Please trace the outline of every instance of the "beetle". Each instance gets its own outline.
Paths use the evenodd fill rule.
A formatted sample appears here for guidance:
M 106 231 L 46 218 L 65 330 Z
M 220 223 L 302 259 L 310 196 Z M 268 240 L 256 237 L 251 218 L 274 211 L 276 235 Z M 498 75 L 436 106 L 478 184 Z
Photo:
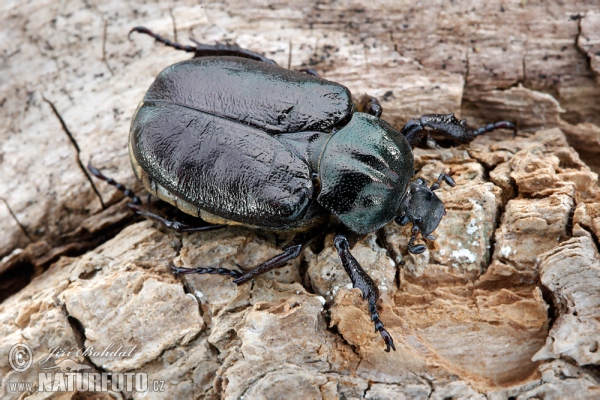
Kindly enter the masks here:
M 356 100 L 345 86 L 321 78 L 312 70 L 296 71 L 279 67 L 271 60 L 257 53 L 229 44 L 183 46 L 164 38 L 141 26 L 129 31 L 146 34 L 165 45 L 194 54 L 193 58 L 167 67 L 156 77 L 133 116 L 129 141 L 129 153 L 134 172 L 147 191 L 184 212 L 207 222 L 210 226 L 194 226 L 168 220 L 144 208 L 136 195 L 89 164 L 91 173 L 113 185 L 133 199 L 129 206 L 136 212 L 181 232 L 215 229 L 230 225 L 242 225 L 270 231 L 292 232 L 296 235 L 280 254 L 245 272 L 219 268 L 171 268 L 178 274 L 209 273 L 231 276 L 236 284 L 242 284 L 299 256 L 304 248 L 324 232 L 335 231 L 333 242 L 343 267 L 368 304 L 372 322 L 386 344 L 386 351 L 395 350 L 393 339 L 384 327 L 377 310 L 378 288 L 350 252 L 352 237 L 376 231 L 393 220 L 402 225 L 413 223 L 407 251 L 416 254 L 424 253 L 426 245 L 414 243 L 419 235 L 433 241 L 433 232 L 446 212 L 441 201 L 434 192 L 444 182 L 455 187 L 455 181 L 443 172 L 431 186 L 423 179 L 414 176 L 413 148 L 421 142 L 429 129 L 445 134 L 458 143 L 469 143 L 477 136 L 496 129 L 516 129 L 512 122 L 500 121 L 475 130 L 451 114 L 432 114 L 408 121 L 400 131 L 381 119 L 382 108 L 376 98 L 366 95 Z

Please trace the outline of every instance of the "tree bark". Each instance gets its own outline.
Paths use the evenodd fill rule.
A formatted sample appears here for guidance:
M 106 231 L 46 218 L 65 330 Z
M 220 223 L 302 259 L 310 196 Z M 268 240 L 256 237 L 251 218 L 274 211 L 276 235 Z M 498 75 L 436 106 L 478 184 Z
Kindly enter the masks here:
M 0 253 L 1 257 L 0 362 L 3 399 L 22 395 L 10 390 L 10 382 L 35 381 L 42 370 L 67 358 L 91 367 L 92 372 L 144 372 L 150 380 L 165 381 L 163 393 L 114 390 L 105 396 L 195 398 L 484 398 L 597 398 L 599 353 L 600 203 L 597 174 L 600 170 L 600 10 L 596 1 L 552 3 L 537 1 L 465 2 L 240 2 L 232 0 L 217 4 L 133 2 L 36 1 L 2 3 L 2 79 L 0 89 Z M 409 228 L 391 224 L 359 241 L 351 252 L 380 288 L 379 315 L 396 343 L 397 352 L 385 353 L 381 336 L 373 331 L 367 306 L 345 275 L 330 238 L 286 266 L 239 287 L 222 275 L 173 277 L 168 264 L 222 268 L 251 267 L 277 254 L 287 237 L 241 228 L 179 235 L 131 215 L 121 192 L 91 176 L 85 167 L 89 160 L 106 174 L 136 191 L 142 190 L 131 170 L 127 146 L 130 119 L 154 77 L 165 67 L 190 57 L 136 33 L 127 38 L 128 29 L 142 25 L 179 43 L 227 41 L 267 55 L 283 67 L 316 69 L 324 78 L 346 85 L 356 97 L 365 93 L 378 97 L 384 110 L 382 118 L 400 128 L 406 120 L 428 113 L 454 113 L 476 126 L 503 119 L 517 123 L 518 135 L 498 131 L 478 138 L 469 145 L 447 148 L 433 145 L 415 150 L 415 166 L 419 176 L 432 181 L 442 172 L 452 175 L 458 186 L 437 191 L 448 211 L 424 255 L 408 254 Z M 129 356 L 73 355 L 53 356 L 53 349 L 106 348 L 111 344 L 133 350 Z M 35 361 L 25 373 L 17 373 L 8 361 L 12 345 L 27 343 Z

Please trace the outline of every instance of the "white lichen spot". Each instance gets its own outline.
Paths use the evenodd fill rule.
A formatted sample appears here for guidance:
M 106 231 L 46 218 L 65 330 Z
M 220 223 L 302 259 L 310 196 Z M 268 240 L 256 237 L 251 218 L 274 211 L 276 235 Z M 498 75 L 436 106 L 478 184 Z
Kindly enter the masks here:
M 326 301 L 324 297 L 320 296 L 316 296 L 319 301 L 320 301 L 323 306 L 325 305 Z
M 473 217 L 469 222 L 466 227 L 466 230 L 467 234 L 472 235 L 478 231 L 478 228 L 476 224 L 477 222 Z
M 335 295 L 339 289 L 339 286 L 335 285 L 335 287 L 334 285 L 331 291 L 331 297 L 335 296 Z
M 465 248 L 462 249 L 453 251 L 451 255 L 451 259 L 452 258 L 459 262 L 464 263 L 474 263 L 477 259 L 476 255 L 472 252 Z
M 439 252 L 440 255 L 444 256 L 446 252 L 446 250 L 444 249 L 440 249 Z
M 348 283 L 346 286 L 346 288 L 350 289 L 354 288 L 353 287 L 352 283 Z
M 514 254 L 517 251 L 513 252 L 510 246 L 506 245 L 503 245 L 500 251 L 500 255 L 504 257 L 506 257 L 510 256 L 511 252 Z
M 194 293 L 196 297 L 197 298 L 199 299 L 203 297 L 205 295 L 202 292 L 197 290 L 198 291 L 194 291 L 196 292 Z
M 477 214 L 477 219 L 482 222 L 484 213 L 483 212 L 483 207 L 476 201 L 472 199 L 469 199 L 469 202 L 473 205 L 472 209 L 475 214 Z

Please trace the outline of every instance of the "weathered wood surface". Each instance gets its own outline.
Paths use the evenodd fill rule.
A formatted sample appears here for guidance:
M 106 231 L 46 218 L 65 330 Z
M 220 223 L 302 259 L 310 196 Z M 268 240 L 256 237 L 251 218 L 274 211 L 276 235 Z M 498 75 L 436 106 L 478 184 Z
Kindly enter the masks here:
M 595 172 L 600 171 L 600 9 L 596 1 L 555 3 L 529 1 L 412 3 L 408 2 L 225 2 L 221 4 L 49 1 L 2 3 L 0 106 L 0 248 L 3 298 L 17 291 L 0 305 L 0 372 L 6 397 L 7 382 L 34 379 L 42 366 L 36 363 L 27 374 L 16 374 L 7 363 L 9 348 L 20 341 L 30 345 L 38 362 L 53 347 L 137 345 L 131 358 L 81 359 L 101 371 L 141 371 L 166 382 L 168 397 L 274 398 L 292 392 L 299 398 L 511 398 L 598 398 L 599 280 L 600 197 Z M 398 351 L 388 355 L 369 321 L 366 306 L 343 272 L 328 238 L 319 254 L 309 251 L 289 266 L 239 288 L 221 276 L 186 277 L 183 282 L 170 275 L 167 264 L 235 267 L 235 262 L 248 267 L 274 255 L 283 239 L 241 229 L 180 236 L 147 221 L 134 222 L 118 191 L 90 178 L 83 167 L 89 160 L 119 181 L 139 190 L 130 167 L 126 145 L 130 117 L 154 77 L 163 68 L 190 55 L 168 49 L 139 34 L 127 40 L 128 29 L 141 24 L 183 43 L 190 36 L 207 43 L 228 40 L 264 53 L 286 67 L 312 66 L 327 78 L 347 85 L 354 94 L 368 93 L 380 98 L 387 121 L 400 126 L 406 119 L 427 113 L 455 112 L 476 125 L 503 118 L 517 122 L 521 133 L 514 139 L 504 132 L 479 138 L 469 146 L 452 149 L 420 149 L 415 152 L 419 173 L 430 180 L 441 172 L 451 173 L 459 185 L 439 191 L 449 211 L 436 233 L 439 238 L 422 257 L 406 254 L 407 230 L 392 224 L 358 243 L 353 253 L 381 287 L 381 317 L 395 339 Z M 39 274 L 27 287 L 23 282 Z

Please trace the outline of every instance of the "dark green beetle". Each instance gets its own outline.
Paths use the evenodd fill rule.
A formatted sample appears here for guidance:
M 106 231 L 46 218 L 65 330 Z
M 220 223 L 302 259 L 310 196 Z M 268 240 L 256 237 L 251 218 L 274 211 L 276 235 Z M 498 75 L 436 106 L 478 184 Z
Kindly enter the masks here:
M 433 192 L 444 181 L 453 186 L 453 179 L 443 173 L 430 188 L 422 178 L 414 178 L 413 148 L 423 139 L 427 127 L 448 135 L 457 142 L 468 143 L 478 135 L 499 128 L 515 129 L 511 123 L 503 121 L 474 130 L 451 115 L 429 115 L 408 122 L 400 132 L 380 118 L 381 106 L 370 95 L 355 101 L 346 87 L 303 72 L 284 69 L 259 54 L 228 44 L 184 46 L 169 41 L 142 27 L 131 30 L 149 35 L 164 44 L 196 54 L 193 59 L 174 64 L 161 72 L 149 89 L 132 119 L 129 150 L 134 172 L 148 191 L 185 212 L 214 225 L 195 227 L 167 220 L 142 208 L 140 200 L 131 192 L 90 166 L 91 173 L 118 187 L 135 200 L 130 205 L 135 211 L 180 231 L 196 231 L 238 224 L 266 230 L 292 231 L 297 234 L 281 254 L 244 273 L 220 268 L 173 268 L 176 273 L 215 273 L 234 277 L 238 285 L 294 259 L 315 238 L 332 229 L 336 232 L 334 243 L 341 261 L 352 282 L 368 301 L 371 319 L 387 344 L 386 352 L 395 349 L 393 340 L 380 321 L 376 305 L 379 294 L 375 284 L 350 253 L 348 234 L 363 235 L 377 230 L 394 219 L 401 224 L 414 223 L 408 249 L 412 253 L 421 254 L 427 247 L 414 244 L 418 234 L 429 239 L 445 213 L 443 204 Z

